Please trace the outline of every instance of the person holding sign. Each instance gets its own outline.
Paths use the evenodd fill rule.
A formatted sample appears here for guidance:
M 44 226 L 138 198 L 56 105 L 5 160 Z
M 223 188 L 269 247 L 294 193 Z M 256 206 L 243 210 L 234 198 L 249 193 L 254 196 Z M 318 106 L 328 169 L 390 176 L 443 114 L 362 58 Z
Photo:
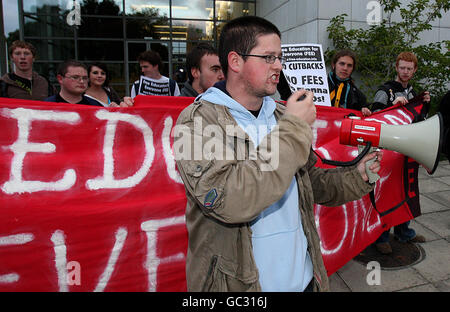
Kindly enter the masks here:
M 355 53 L 349 50 L 340 50 L 334 56 L 331 64 L 332 70 L 328 76 L 328 83 L 330 95 L 330 98 L 332 106 L 358 110 L 362 112 L 365 117 L 371 115 L 371 111 L 367 107 L 367 101 L 366 97 L 355 85 L 351 76 L 356 66 L 356 57 Z
M 174 152 L 177 165 L 185 187 L 187 196 L 186 219 L 189 240 L 186 261 L 187 291 L 329 291 L 329 283 L 321 252 L 319 236 L 315 225 L 314 202 L 332 207 L 360 198 L 372 190 L 374 185 L 368 183 L 365 165 L 368 160 L 378 157 L 370 167 L 371 172 L 378 172 L 380 168 L 381 151 L 368 154 L 355 167 L 324 169 L 315 166 L 317 159 L 311 148 L 313 139 L 312 126 L 316 118 L 316 108 L 313 101 L 314 92 L 303 90 L 296 91 L 288 99 L 285 106 L 274 101 L 270 96 L 276 93 L 284 59 L 281 47 L 281 34 L 277 27 L 265 19 L 255 16 L 243 16 L 230 21 L 222 28 L 219 45 L 219 58 L 226 80 L 218 82 L 180 113 L 174 132 Z
M 135 81 L 131 90 L 131 98 L 134 98 L 137 94 L 148 95 L 171 96 L 179 96 L 180 92 L 179 88 L 175 80 L 161 75 L 160 71 L 163 65 L 159 53 L 149 50 L 141 53 L 138 57 L 138 61 L 143 75 L 141 75 L 139 80 Z

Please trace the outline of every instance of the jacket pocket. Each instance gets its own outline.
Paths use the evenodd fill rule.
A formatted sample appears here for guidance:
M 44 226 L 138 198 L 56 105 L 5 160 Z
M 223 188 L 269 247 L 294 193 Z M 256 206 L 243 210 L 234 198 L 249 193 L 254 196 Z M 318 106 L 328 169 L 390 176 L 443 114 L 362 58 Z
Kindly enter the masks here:
M 213 160 L 201 160 L 199 161 L 194 161 L 186 162 L 185 166 L 185 170 L 186 174 L 194 179 L 197 179 L 201 177 L 213 164 Z
M 226 259 L 221 256 L 215 255 L 212 258 L 203 289 L 203 291 L 216 292 L 233 292 L 256 291 L 261 291 L 258 279 L 258 274 L 256 270 L 250 270 L 250 269 L 242 271 L 242 267 L 236 263 Z

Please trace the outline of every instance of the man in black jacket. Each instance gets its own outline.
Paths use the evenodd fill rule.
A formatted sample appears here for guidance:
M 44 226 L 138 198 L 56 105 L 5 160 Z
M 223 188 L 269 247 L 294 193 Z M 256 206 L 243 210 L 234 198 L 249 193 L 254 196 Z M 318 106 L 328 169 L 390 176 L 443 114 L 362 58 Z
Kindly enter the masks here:
M 417 58 L 412 52 L 402 52 L 397 56 L 396 65 L 396 69 L 397 75 L 395 81 L 389 81 L 379 87 L 377 92 L 376 92 L 372 106 L 372 111 L 383 109 L 397 104 L 398 103 L 406 104 L 411 99 L 417 95 L 413 88 L 409 83 L 417 70 L 418 62 Z M 425 242 L 425 238 L 421 235 L 417 235 L 414 229 L 409 228 L 409 221 L 408 221 L 394 227 L 394 234 L 397 239 L 403 242 Z M 389 243 L 389 234 L 390 230 L 389 230 L 382 233 L 375 243 L 375 245 L 378 251 L 383 254 L 388 254 L 392 253 L 392 249 Z M 430 101 L 429 92 L 425 92 L 423 100 L 426 106 Z
M 417 70 L 417 63 L 418 65 L 417 57 L 411 52 L 402 52 L 397 56 L 396 65 L 396 69 L 397 75 L 395 80 L 389 81 L 379 87 L 375 95 L 373 104 L 372 105 L 372 111 L 380 110 L 397 104 L 398 103 L 406 104 L 411 99 L 417 95 L 413 88 L 409 83 Z M 430 96 L 428 91 L 426 91 L 423 100 L 426 106 L 430 101 Z
M 356 57 L 355 53 L 349 50 L 341 50 L 336 53 L 333 58 L 331 64 L 332 70 L 328 75 L 328 82 L 330 95 L 331 105 L 335 107 L 339 107 L 358 110 L 362 112 L 365 117 L 371 114 L 370 110 L 368 108 L 366 96 L 356 87 L 351 76 L 356 66 Z
M 181 96 L 192 97 L 197 97 L 197 95 L 202 93 L 215 84 L 215 83 L 224 79 L 224 75 L 220 64 L 218 55 L 215 49 L 210 45 L 206 43 L 201 43 L 191 50 L 187 56 L 186 63 L 188 77 L 188 81 L 184 85 L 184 87 L 181 91 Z

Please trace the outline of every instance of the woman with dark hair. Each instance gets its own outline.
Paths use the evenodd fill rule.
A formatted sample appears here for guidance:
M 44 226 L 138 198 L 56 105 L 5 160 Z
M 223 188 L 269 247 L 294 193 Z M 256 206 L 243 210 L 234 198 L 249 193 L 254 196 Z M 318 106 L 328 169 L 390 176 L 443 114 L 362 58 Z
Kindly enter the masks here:
M 92 63 L 88 68 L 89 86 L 85 93 L 85 96 L 92 98 L 99 102 L 106 107 L 112 106 L 113 107 L 118 107 L 121 101 L 121 99 L 113 88 L 109 86 L 109 82 L 110 78 L 106 65 L 99 63 Z

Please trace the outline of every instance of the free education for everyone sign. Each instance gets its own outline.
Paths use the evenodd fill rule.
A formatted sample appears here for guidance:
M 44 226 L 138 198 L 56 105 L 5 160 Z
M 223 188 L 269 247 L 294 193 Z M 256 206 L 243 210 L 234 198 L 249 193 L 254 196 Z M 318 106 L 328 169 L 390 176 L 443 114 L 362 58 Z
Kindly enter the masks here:
M 284 57 L 286 57 L 286 62 L 283 66 L 283 72 L 289 84 L 292 92 L 300 89 L 306 89 L 312 91 L 314 94 L 314 102 L 316 105 L 327 106 L 331 106 L 328 88 L 327 74 L 321 44 L 305 44 L 286 44 L 282 45 L 282 52 Z

